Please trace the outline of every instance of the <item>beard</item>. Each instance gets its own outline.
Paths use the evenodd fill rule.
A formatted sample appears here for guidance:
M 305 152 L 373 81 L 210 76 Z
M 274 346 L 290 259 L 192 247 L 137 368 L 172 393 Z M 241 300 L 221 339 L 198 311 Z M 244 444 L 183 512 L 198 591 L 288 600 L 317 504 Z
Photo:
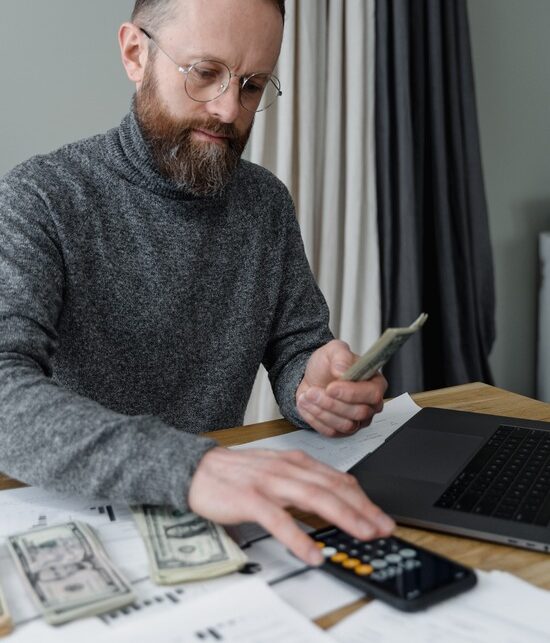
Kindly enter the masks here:
M 157 83 L 150 65 L 145 72 L 143 83 L 135 98 L 135 108 L 136 116 L 144 137 L 150 148 L 154 161 L 161 174 L 169 179 L 179 188 L 183 188 L 194 196 L 203 197 L 219 195 L 227 184 L 236 168 L 249 137 L 252 125 L 244 132 L 240 133 L 234 124 L 221 122 L 208 116 L 202 119 L 176 119 L 169 114 L 158 96 Z M 193 140 L 193 132 L 198 128 L 227 137 L 220 142 L 209 142 Z

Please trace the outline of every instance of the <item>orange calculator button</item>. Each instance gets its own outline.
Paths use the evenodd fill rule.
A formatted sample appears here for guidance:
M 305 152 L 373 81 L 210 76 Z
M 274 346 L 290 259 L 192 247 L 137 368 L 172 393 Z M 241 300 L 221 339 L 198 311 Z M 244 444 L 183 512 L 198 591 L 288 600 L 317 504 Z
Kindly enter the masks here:
M 366 564 L 362 564 L 355 567 L 354 570 L 355 573 L 361 576 L 365 576 L 370 575 L 373 571 L 373 567 L 370 565 Z
M 325 547 L 325 543 L 324 543 L 320 541 L 315 541 L 316 546 L 321 549 L 323 549 Z
M 348 569 L 352 569 L 358 566 L 361 562 L 359 559 L 355 558 L 349 558 L 343 562 L 342 565 L 343 567 Z
M 330 560 L 333 562 L 337 563 L 342 562 L 349 558 L 347 553 L 343 552 L 338 552 L 332 556 Z

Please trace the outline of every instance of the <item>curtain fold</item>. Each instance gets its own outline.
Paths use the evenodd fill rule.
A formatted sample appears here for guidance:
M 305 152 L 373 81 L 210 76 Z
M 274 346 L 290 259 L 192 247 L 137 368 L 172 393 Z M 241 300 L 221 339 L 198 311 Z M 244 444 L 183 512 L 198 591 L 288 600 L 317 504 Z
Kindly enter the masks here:
M 381 259 L 381 305 L 383 326 L 407 326 L 422 310 L 430 314 L 421 336 L 412 338 L 386 366 L 385 374 L 390 383 L 389 394 L 437 388 L 477 380 L 492 382 L 488 358 L 495 337 L 494 310 L 495 305 L 493 267 L 480 155 L 473 77 L 465 0 L 376 0 L 376 134 L 378 223 Z
M 355 353 L 364 351 L 380 332 L 380 273 L 376 203 L 375 139 L 374 134 L 374 72 L 375 0 L 287 0 L 287 15 L 283 45 L 277 72 L 282 84 L 283 95 L 271 109 L 257 117 L 246 154 L 249 159 L 272 170 L 287 186 L 293 196 L 309 262 L 331 310 L 331 328 L 335 336 L 349 342 Z M 245 418 L 246 423 L 267 420 L 279 415 L 265 372 L 262 368 L 255 384 Z

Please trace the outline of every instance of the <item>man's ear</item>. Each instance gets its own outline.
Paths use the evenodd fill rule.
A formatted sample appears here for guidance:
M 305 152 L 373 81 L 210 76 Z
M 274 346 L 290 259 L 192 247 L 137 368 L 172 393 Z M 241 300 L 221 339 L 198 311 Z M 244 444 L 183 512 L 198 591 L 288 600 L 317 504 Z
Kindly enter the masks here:
M 136 83 L 138 90 L 143 80 L 145 68 L 148 57 L 148 39 L 140 30 L 137 26 L 129 22 L 125 22 L 121 26 L 118 32 L 118 37 L 122 61 L 129 80 Z

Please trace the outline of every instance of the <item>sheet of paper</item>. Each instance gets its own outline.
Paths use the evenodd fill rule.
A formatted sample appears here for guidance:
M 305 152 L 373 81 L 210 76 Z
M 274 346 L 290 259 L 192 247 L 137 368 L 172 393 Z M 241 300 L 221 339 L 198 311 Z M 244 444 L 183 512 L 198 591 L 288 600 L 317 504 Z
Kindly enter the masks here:
M 550 592 L 540 589 L 504 572 L 478 572 L 478 585 L 472 590 L 419 613 L 406 614 L 375 600 L 330 629 L 330 633 L 334 639 L 343 643 L 363 643 L 370 640 L 379 643 L 441 643 L 486 643 L 495 641 L 501 643 L 541 643 L 550 641 Z
M 305 568 L 304 564 L 290 554 L 279 542 L 247 524 L 242 531 L 246 539 L 254 541 L 245 549 L 250 561 L 249 574 L 238 573 L 215 579 L 166 587 L 157 586 L 150 581 L 146 550 L 127 506 L 121 505 L 107 505 L 83 498 L 65 496 L 29 487 L 21 489 L 0 492 L 0 509 L 3 519 L 0 523 L 0 575 L 18 636 L 28 633 L 28 641 L 32 641 L 37 628 L 47 634 L 52 628 L 44 623 L 26 590 L 8 553 L 4 541 L 8 534 L 32 528 L 36 525 L 47 525 L 70 520 L 82 520 L 93 525 L 111 559 L 131 582 L 138 598 L 132 606 L 102 616 L 85 619 L 90 636 L 101 637 L 114 630 L 127 621 L 136 621 L 145 616 L 167 613 L 202 595 L 247 581 L 251 576 L 272 584 L 273 590 L 306 616 L 312 619 L 352 602 L 361 595 L 358 591 L 316 570 L 309 570 L 297 576 L 292 576 Z M 64 633 L 68 640 L 75 640 L 74 623 L 55 629 L 57 640 Z M 111 511 L 99 511 L 98 507 L 111 507 Z
M 307 453 L 311 456 L 341 471 L 347 471 L 362 458 L 376 449 L 393 433 L 421 409 L 406 392 L 398 397 L 386 403 L 383 411 L 375 416 L 371 425 L 360 430 L 353 435 L 341 438 L 329 438 L 311 430 L 300 430 L 279 436 L 259 440 L 236 446 L 231 448 L 240 449 L 261 448 L 265 449 L 286 450 L 298 449 Z
M 148 643 L 154 639 L 166 643 L 191 643 L 223 641 L 231 643 L 318 643 L 332 641 L 331 637 L 279 598 L 267 585 L 256 579 L 252 579 L 235 587 L 229 587 L 203 598 L 198 599 L 162 617 L 152 617 L 136 626 L 129 624 L 117 631 L 115 641 L 122 643 Z

